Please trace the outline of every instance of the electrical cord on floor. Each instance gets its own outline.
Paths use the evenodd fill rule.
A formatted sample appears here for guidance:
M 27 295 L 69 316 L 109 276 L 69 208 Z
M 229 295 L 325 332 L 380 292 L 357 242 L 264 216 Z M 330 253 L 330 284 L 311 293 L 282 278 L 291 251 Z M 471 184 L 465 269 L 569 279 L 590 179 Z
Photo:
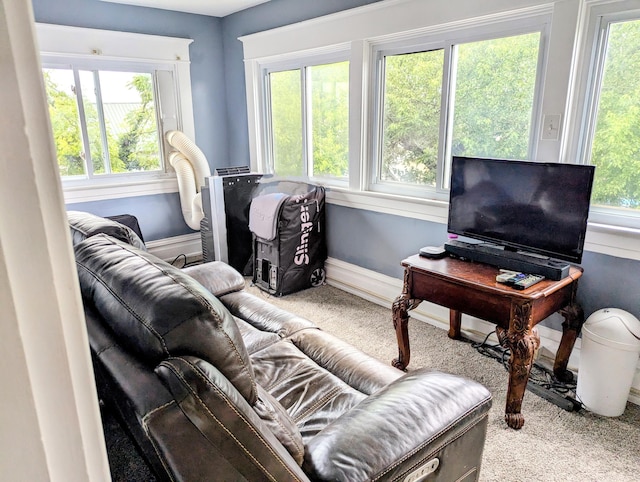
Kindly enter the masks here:
M 174 258 L 174 259 L 170 264 L 172 265 L 180 268 L 184 268 L 186 266 L 187 262 L 187 258 L 185 254 L 179 254 L 179 255 Z M 177 266 L 176 264 L 179 259 L 180 259 L 183 258 L 183 265 L 181 266 Z
M 577 410 L 584 407 L 582 403 L 577 399 L 576 393 L 576 383 L 572 382 L 563 382 L 557 379 L 551 370 L 541 364 L 534 362 L 529 377 L 528 388 L 545 398 L 568 411 Z M 489 344 L 487 342 L 492 333 L 488 333 L 482 342 L 471 342 L 472 347 L 476 349 L 482 355 L 499 361 L 508 372 L 509 366 L 510 350 L 501 346 L 500 344 Z M 533 385 L 541 388 L 537 389 Z
M 180 255 L 176 256 L 170 264 L 177 267 L 181 269 L 188 267 L 197 265 L 202 263 L 202 260 L 198 259 L 194 261 L 190 262 L 188 262 L 187 256 L 184 254 L 178 254 Z M 183 259 L 183 263 L 181 267 L 175 264 L 181 259 Z

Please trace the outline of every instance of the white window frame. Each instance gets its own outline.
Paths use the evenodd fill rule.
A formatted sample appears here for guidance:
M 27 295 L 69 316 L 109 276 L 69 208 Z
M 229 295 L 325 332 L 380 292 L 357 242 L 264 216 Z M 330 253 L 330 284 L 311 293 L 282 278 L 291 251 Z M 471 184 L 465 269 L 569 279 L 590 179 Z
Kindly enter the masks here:
M 537 151 L 536 141 L 540 127 L 536 120 L 539 116 L 541 100 L 542 80 L 542 72 L 546 63 L 550 18 L 548 13 L 519 19 L 462 27 L 457 26 L 447 27 L 420 37 L 416 37 L 409 33 L 405 39 L 388 42 L 372 42 L 371 56 L 375 64 L 372 74 L 372 84 L 374 91 L 371 110 L 374 114 L 370 139 L 371 145 L 370 149 L 369 182 L 367 189 L 371 191 L 400 195 L 406 195 L 444 201 L 448 201 L 448 190 L 446 180 L 450 167 L 446 162 L 450 154 L 451 130 L 453 126 L 452 111 L 452 80 L 451 63 L 454 47 L 458 45 L 533 33 L 540 33 L 540 38 L 528 146 L 528 159 L 535 159 Z M 437 165 L 438 172 L 435 186 L 420 186 L 413 184 L 384 182 L 379 179 L 382 149 L 384 88 L 384 56 L 406 54 L 440 49 L 444 52 L 443 75 L 443 90 L 441 98 L 441 108 Z
M 349 181 L 333 177 L 308 175 L 313 169 L 312 147 L 310 141 L 310 131 L 313 126 L 309 123 L 310 111 L 307 78 L 305 68 L 349 61 L 347 49 L 343 46 L 334 48 L 310 55 L 306 52 L 303 56 L 299 54 L 268 59 L 263 59 L 254 66 L 260 71 L 260 84 L 259 88 L 261 93 L 257 118 L 260 119 L 259 127 L 261 134 L 259 140 L 263 154 L 259 162 L 259 170 L 264 173 L 275 174 L 274 170 L 273 147 L 273 137 L 271 121 L 270 84 L 269 77 L 270 73 L 294 70 L 301 70 L 302 106 L 302 117 L 303 179 L 332 186 L 347 187 Z
M 141 68 L 155 72 L 172 72 L 172 83 L 166 78 L 156 84 L 156 103 L 159 128 L 162 133 L 175 129 L 182 130 L 189 138 L 195 138 L 191 89 L 189 47 L 193 40 L 187 39 L 46 24 L 36 24 L 36 31 L 40 47 L 41 61 L 44 67 L 61 67 L 70 62 L 87 68 L 109 70 L 130 68 L 134 71 Z M 168 152 L 165 139 L 162 135 L 163 170 L 144 173 L 123 173 L 113 176 L 63 180 L 64 202 L 70 203 L 178 192 L 177 179 L 165 156 Z
M 621 1 L 594 1 L 587 10 L 582 56 L 578 65 L 582 83 L 577 88 L 576 103 L 581 103 L 581 108 L 574 113 L 576 118 L 573 134 L 574 143 L 570 148 L 570 154 L 581 163 L 590 164 L 592 147 L 596 124 L 600 90 L 603 77 L 609 26 L 613 23 L 629 20 L 640 20 L 640 6 L 639 2 Z M 590 222 L 602 226 L 618 226 L 624 229 L 640 230 L 640 212 L 635 213 L 613 207 L 597 206 L 592 206 L 590 212 Z

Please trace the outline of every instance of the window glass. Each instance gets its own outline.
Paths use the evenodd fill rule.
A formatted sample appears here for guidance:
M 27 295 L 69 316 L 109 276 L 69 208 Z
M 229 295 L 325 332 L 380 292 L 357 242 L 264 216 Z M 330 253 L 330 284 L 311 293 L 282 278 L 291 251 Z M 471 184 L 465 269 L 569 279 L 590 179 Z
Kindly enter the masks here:
M 308 67 L 307 72 L 311 93 L 311 114 L 312 175 L 345 178 L 348 174 L 349 151 L 348 140 L 349 112 L 348 108 L 349 90 L 349 66 L 348 62 L 335 63 Z
M 401 194 L 407 186 L 413 194 L 427 196 L 430 191 L 448 188 L 448 174 L 452 155 L 527 160 L 530 156 L 541 32 L 537 32 L 464 43 L 450 42 L 440 49 L 383 54 L 383 74 L 381 84 L 381 123 L 373 137 L 379 143 L 375 147 L 378 157 L 372 189 Z
M 301 98 L 301 73 L 299 69 L 287 71 L 270 73 L 271 115 L 272 141 L 274 172 L 282 176 L 303 176 L 303 134 Z
M 116 140 L 108 143 L 112 172 L 130 172 L 159 170 L 161 168 L 158 131 L 154 93 L 153 79 L 151 73 L 141 73 L 102 71 L 99 74 L 102 101 L 107 139 Z
M 450 155 L 455 156 L 491 157 L 509 159 L 527 159 L 529 155 L 529 140 L 531 132 L 540 32 L 457 45 L 453 103 L 453 130 L 451 134 Z
M 80 128 L 78 108 L 75 95 L 75 85 L 73 71 L 69 69 L 43 69 L 45 86 L 48 98 L 49 110 L 58 162 L 61 176 L 65 177 L 80 176 L 86 175 L 86 167 L 84 161 L 84 153 Z
M 153 78 L 151 73 L 82 70 L 71 68 L 45 68 L 43 71 L 50 110 L 53 134 L 62 177 L 79 176 L 91 177 L 95 175 L 116 174 L 146 171 L 158 171 L 162 169 L 160 138 L 155 105 Z M 75 83 L 76 73 L 79 85 Z
M 82 91 L 82 102 L 81 104 L 83 109 L 90 157 L 90 165 L 93 174 L 105 174 L 105 167 L 109 164 L 105 160 L 106 151 L 103 150 L 103 145 L 101 127 L 99 116 L 99 105 L 96 97 L 97 89 L 97 85 L 92 71 L 79 71 L 80 84 Z
M 382 160 L 379 175 L 381 181 L 386 181 L 428 185 L 435 186 L 437 171 L 444 55 L 443 49 L 424 52 L 385 56 L 385 68 L 382 131 Z
M 640 125 L 638 121 L 640 117 L 640 19 L 610 24 L 598 101 L 595 128 L 591 149 L 591 163 L 596 166 L 592 200 L 593 204 L 636 211 L 640 211 Z
M 269 90 L 270 131 L 267 135 L 267 142 L 270 146 L 271 161 L 275 174 L 282 176 L 305 176 L 343 179 L 348 176 L 349 150 L 349 62 L 338 62 L 303 67 L 291 70 L 270 72 L 267 79 Z

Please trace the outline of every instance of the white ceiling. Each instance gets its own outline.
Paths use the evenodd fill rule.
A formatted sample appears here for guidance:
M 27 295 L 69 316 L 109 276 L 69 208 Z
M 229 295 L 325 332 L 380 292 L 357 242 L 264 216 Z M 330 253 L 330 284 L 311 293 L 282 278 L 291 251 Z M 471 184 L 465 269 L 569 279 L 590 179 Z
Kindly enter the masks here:
M 164 9 L 218 17 L 222 17 L 251 7 L 268 1 L 270 0 L 101 0 L 106 2 L 117 3 L 140 6 Z

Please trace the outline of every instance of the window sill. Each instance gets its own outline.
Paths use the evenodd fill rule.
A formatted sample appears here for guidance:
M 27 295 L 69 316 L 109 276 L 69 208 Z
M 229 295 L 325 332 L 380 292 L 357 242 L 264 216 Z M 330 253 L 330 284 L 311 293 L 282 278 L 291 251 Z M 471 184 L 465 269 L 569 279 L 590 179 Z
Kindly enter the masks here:
M 413 198 L 403 196 L 369 192 L 356 192 L 338 188 L 327 187 L 327 203 L 357 209 L 362 209 L 443 224 L 447 224 L 448 216 L 448 202 Z M 585 250 L 597 253 L 629 259 L 640 260 L 640 229 L 626 228 L 610 225 L 590 222 L 588 226 L 585 243 Z
M 167 176 L 167 177 L 139 180 L 111 181 L 103 183 L 97 183 L 77 185 L 63 183 L 63 187 L 65 203 L 78 203 L 130 197 L 171 193 L 178 192 L 178 184 L 175 176 Z
M 356 192 L 327 186 L 327 201 L 332 204 L 359 209 L 364 209 L 383 213 L 446 224 L 448 217 L 448 202 L 394 195 L 377 192 Z

